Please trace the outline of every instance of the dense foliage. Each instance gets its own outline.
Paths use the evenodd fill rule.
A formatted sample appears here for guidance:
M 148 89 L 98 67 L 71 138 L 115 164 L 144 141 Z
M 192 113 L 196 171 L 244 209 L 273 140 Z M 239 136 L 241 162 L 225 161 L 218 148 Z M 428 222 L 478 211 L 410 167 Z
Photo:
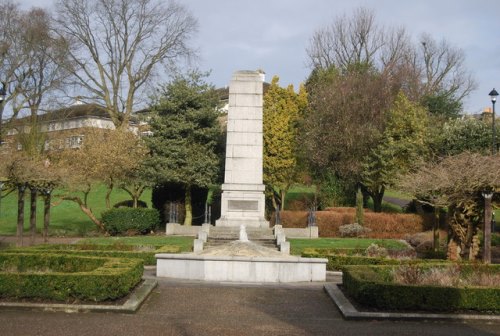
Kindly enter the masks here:
M 294 181 L 297 173 L 297 130 L 299 117 L 303 114 L 307 104 L 307 99 L 305 88 L 301 86 L 298 94 L 295 93 L 292 84 L 286 88 L 281 88 L 278 83 L 279 79 L 276 75 L 272 80 L 264 96 L 263 117 L 263 141 L 264 145 L 263 162 L 263 179 L 266 186 L 266 193 L 272 200 L 273 207 L 276 209 L 279 206 L 282 210 L 284 207 L 284 198 L 288 189 Z
M 102 222 L 107 232 L 112 235 L 117 235 L 132 232 L 138 234 L 145 234 L 156 231 L 156 230 L 160 223 L 160 216 L 158 210 L 154 209 L 140 208 L 115 208 L 102 213 Z
M 217 182 L 220 175 L 221 162 L 222 132 L 219 120 L 219 109 L 220 99 L 214 87 L 203 80 L 204 75 L 197 72 L 192 72 L 184 76 L 179 76 L 169 83 L 163 86 L 152 106 L 152 116 L 150 122 L 152 135 L 146 139 L 151 155 L 144 163 L 146 178 L 156 184 L 177 183 L 183 186 L 185 195 L 184 199 L 186 214 L 184 223 L 190 226 L 192 222 L 191 201 L 191 192 L 193 187 L 209 187 Z

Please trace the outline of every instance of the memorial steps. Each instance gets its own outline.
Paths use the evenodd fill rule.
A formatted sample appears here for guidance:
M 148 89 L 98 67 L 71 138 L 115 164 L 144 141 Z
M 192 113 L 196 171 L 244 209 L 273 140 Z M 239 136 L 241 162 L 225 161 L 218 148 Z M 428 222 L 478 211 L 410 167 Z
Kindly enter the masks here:
M 207 241 L 204 246 L 204 248 L 209 248 L 223 245 L 231 243 L 231 242 L 239 239 L 239 233 L 240 229 L 237 227 L 212 227 L 210 230 Z M 269 228 L 246 228 L 247 235 L 249 240 L 254 243 L 261 246 L 276 250 L 280 250 L 276 242 L 276 238 L 274 237 L 273 230 Z

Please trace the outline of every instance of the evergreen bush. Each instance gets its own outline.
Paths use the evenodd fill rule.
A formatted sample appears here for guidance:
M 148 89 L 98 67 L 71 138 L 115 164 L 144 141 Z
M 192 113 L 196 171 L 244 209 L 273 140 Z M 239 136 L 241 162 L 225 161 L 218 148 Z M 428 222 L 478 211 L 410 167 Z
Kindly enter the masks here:
M 116 209 L 111 209 L 102 213 L 102 221 L 107 232 L 111 235 L 117 235 L 127 233 L 147 234 L 157 229 L 160 223 L 160 216 L 158 210 L 154 209 L 136 208 L 114 208 Z

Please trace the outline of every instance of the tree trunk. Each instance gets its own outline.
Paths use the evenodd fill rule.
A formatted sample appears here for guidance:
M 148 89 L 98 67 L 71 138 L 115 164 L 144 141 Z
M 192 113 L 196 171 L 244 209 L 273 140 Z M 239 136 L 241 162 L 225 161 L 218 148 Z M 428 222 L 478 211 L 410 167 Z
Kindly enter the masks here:
M 491 233 L 492 211 L 492 198 L 493 194 L 484 196 L 485 200 L 485 210 L 484 223 L 483 232 L 484 237 L 483 258 L 483 263 L 487 264 L 491 264 Z
M 92 213 L 92 210 L 88 207 L 86 205 L 79 197 L 74 196 L 65 196 L 61 199 L 68 200 L 69 200 L 77 203 L 82 211 L 91 219 L 93 223 L 97 225 L 101 231 L 105 232 L 105 228 L 101 221 L 98 220 L 96 216 Z
M 440 210 L 438 207 L 434 207 L 434 212 L 433 231 L 433 248 L 434 252 L 440 251 L 439 250 L 439 241 L 440 237 L 439 232 L 439 224 Z
M 45 194 L 44 199 L 44 221 L 43 238 L 45 243 L 49 242 L 48 241 L 48 232 L 50 221 L 50 215 L 51 203 L 50 205 L 51 199 L 51 191 L 49 191 Z
M 106 208 L 109 209 L 111 208 L 110 197 L 111 194 L 114 186 L 115 185 L 111 182 L 108 186 L 108 190 L 105 196 L 105 198 Z
M 382 203 L 385 189 L 383 186 L 380 191 L 375 192 L 372 196 L 374 209 L 374 212 L 379 213 L 382 211 Z
M 280 192 L 281 204 L 280 208 L 281 210 L 285 210 L 285 203 L 286 193 L 287 191 L 283 189 L 281 189 Z
M 26 185 L 21 185 L 19 186 L 18 187 L 18 207 L 17 228 L 17 239 L 16 246 L 19 246 L 18 247 L 23 245 L 23 241 L 24 219 L 24 201 Z
M 191 188 L 190 186 L 186 186 L 185 189 L 185 216 L 184 225 L 187 226 L 191 226 L 192 224 L 192 213 L 191 194 Z
M 146 186 L 138 184 L 134 184 L 131 188 L 124 186 L 121 188 L 129 194 L 133 202 L 133 208 L 137 208 L 138 206 L 138 202 Z
M 36 236 L 36 222 L 37 200 L 37 195 L 38 193 L 36 188 L 31 188 L 30 191 L 31 191 L 30 196 L 30 245 L 34 245 Z

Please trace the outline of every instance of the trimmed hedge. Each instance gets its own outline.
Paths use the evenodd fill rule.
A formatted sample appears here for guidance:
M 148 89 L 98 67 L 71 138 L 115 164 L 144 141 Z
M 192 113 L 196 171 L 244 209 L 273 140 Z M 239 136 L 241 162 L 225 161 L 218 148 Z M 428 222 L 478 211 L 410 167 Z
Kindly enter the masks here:
M 325 254 L 321 254 L 316 252 L 312 252 L 304 251 L 301 256 L 309 258 L 324 258 L 328 259 L 327 268 L 328 271 L 344 271 L 346 267 L 354 265 L 398 265 L 402 263 L 402 261 L 397 259 L 374 257 L 359 256 L 349 255 Z
M 326 253 L 320 249 L 317 250 L 313 249 L 305 249 L 301 255 L 302 257 L 315 258 L 324 258 L 328 259 L 327 270 L 332 271 L 344 271 L 346 267 L 362 265 L 396 265 L 416 263 L 423 264 L 447 263 L 447 261 L 432 259 L 399 259 L 384 257 L 373 257 L 354 255 L 346 255 L 331 253 L 333 252 Z
M 53 245 L 47 244 L 45 245 L 39 245 L 27 248 L 4 250 L 3 253 L 31 253 L 34 251 L 43 251 L 43 253 L 48 253 L 62 255 L 87 256 L 96 257 L 127 258 L 134 258 L 141 259 L 145 265 L 156 265 L 156 261 L 155 254 L 160 253 L 180 253 L 180 247 L 175 245 L 170 245 L 162 246 L 153 250 L 148 251 L 132 250 L 116 250 L 116 246 L 110 245 L 92 245 L 94 246 L 73 244 L 74 245 L 55 244 Z M 124 245 L 127 246 L 136 247 L 132 245 Z
M 359 303 L 366 306 L 385 309 L 410 310 L 447 311 L 472 310 L 500 313 L 500 288 L 468 287 L 449 287 L 426 285 L 402 285 L 393 283 L 391 274 L 392 266 L 352 266 L 344 269 L 343 276 L 343 285 L 347 293 Z M 500 273 L 500 265 L 462 265 L 463 272 L 491 271 Z M 440 264 L 433 264 L 434 267 Z
M 160 223 L 160 216 L 158 210 L 154 209 L 140 208 L 114 208 L 116 209 L 111 209 L 102 213 L 102 221 L 107 232 L 112 235 L 117 235 L 129 232 L 142 234 L 146 234 L 156 230 Z
M 88 301 L 100 301 L 117 299 L 126 295 L 140 282 L 143 272 L 143 261 L 136 259 L 101 258 L 44 253 L 2 253 L 0 255 L 0 297 L 15 298 L 33 298 L 63 301 L 77 300 Z
M 397 214 L 365 212 L 365 222 L 364 226 L 372 230 L 372 231 L 363 235 L 369 238 L 392 238 L 401 239 L 406 236 L 424 231 L 427 226 L 426 219 L 420 215 L 410 214 Z M 317 211 L 316 214 L 318 228 L 320 237 L 340 237 L 339 227 L 343 225 L 351 224 L 355 222 L 355 208 L 341 208 L 341 211 L 338 212 L 333 209 L 326 211 Z M 304 228 L 307 224 L 307 217 L 308 213 L 305 211 L 280 211 L 283 228 Z

